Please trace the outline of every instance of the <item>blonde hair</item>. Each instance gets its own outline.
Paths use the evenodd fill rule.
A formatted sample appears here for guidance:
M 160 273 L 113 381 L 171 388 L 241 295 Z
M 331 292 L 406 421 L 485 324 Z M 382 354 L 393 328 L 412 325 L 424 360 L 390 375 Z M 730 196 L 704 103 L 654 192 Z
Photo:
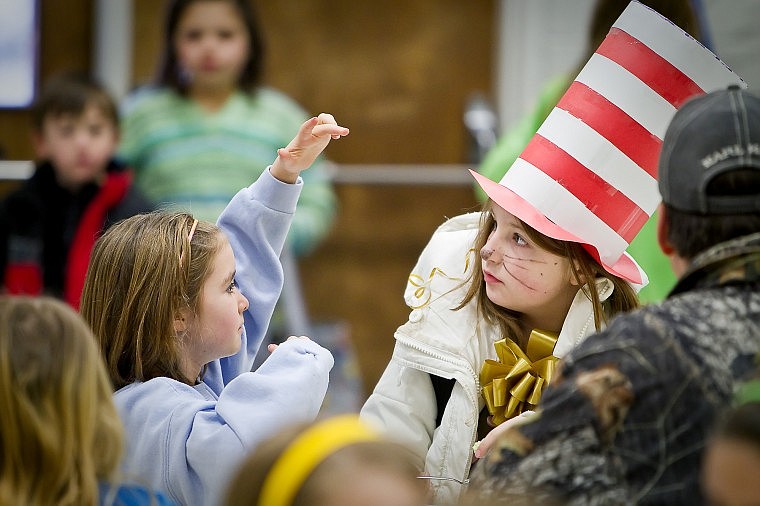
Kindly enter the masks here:
M 387 440 L 379 440 L 356 442 L 342 447 L 322 460 L 307 477 L 293 499 L 291 506 L 316 506 L 329 503 L 331 490 L 351 481 L 357 470 L 373 473 L 382 472 L 389 473 L 420 487 L 422 496 L 428 484 L 423 480 L 417 479 L 418 472 L 413 455 L 407 448 Z M 298 424 L 286 428 L 263 442 L 244 461 L 229 485 L 224 506 L 258 506 L 264 483 L 276 462 L 296 438 L 315 424 Z
M 0 504 L 27 505 L 98 505 L 98 482 L 112 480 L 122 453 L 122 426 L 112 400 L 112 389 L 91 331 L 83 320 L 72 308 L 57 300 L 46 297 L 0 296 L 0 449 Z
M 221 229 L 210 223 L 201 220 L 190 235 L 195 221 L 189 213 L 156 211 L 126 219 L 109 228 L 94 246 L 81 299 L 81 313 L 92 328 L 105 359 L 108 372 L 116 390 L 136 381 L 145 381 L 158 377 L 167 377 L 192 385 L 198 378 L 186 378 L 182 371 L 182 341 L 174 329 L 174 320 L 184 308 L 198 313 L 202 286 L 211 271 L 213 260 L 223 243 Z
M 557 240 L 546 236 L 518 219 L 528 236 L 536 245 L 549 252 L 566 258 L 578 268 L 573 270 L 573 276 L 585 294 L 592 303 L 595 327 L 597 331 L 614 315 L 637 308 L 639 304 L 638 297 L 632 286 L 625 280 L 606 271 L 599 262 L 590 255 L 579 243 Z M 460 309 L 472 300 L 476 299 L 479 312 L 487 322 L 500 326 L 501 336 L 508 337 L 520 345 L 524 344 L 523 331 L 520 325 L 520 313 L 516 312 L 493 303 L 486 294 L 486 287 L 483 279 L 482 264 L 475 261 L 473 271 L 469 281 L 470 285 L 462 302 L 456 309 Z M 491 211 L 493 204 L 489 198 L 484 205 L 480 220 L 479 231 L 473 246 L 478 254 L 485 245 L 495 225 L 495 220 Z M 582 282 L 582 280 L 594 280 L 598 278 L 606 278 L 612 282 L 614 289 L 609 298 L 602 302 L 596 284 L 592 282 Z

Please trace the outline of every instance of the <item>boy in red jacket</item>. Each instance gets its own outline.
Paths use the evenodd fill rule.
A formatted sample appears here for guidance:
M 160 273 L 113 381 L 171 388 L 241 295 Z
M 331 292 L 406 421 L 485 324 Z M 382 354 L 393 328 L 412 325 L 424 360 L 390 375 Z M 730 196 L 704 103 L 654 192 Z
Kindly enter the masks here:
M 0 281 L 5 292 L 15 294 L 47 294 L 61 298 L 77 309 L 92 246 L 95 240 L 109 225 L 132 215 L 150 210 L 154 207 L 131 185 L 131 172 L 113 158 L 119 139 L 119 123 L 117 106 L 112 98 L 102 86 L 86 76 L 70 74 L 56 77 L 48 83 L 33 108 L 33 138 L 38 160 L 35 172 L 20 188 L 7 196 L 0 206 Z

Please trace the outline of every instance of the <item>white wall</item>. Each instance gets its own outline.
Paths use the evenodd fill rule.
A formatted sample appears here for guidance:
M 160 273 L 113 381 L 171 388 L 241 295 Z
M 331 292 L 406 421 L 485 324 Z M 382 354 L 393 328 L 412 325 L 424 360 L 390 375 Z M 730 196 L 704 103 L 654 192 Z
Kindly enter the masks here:
M 131 83 L 132 54 L 132 17 L 133 7 L 132 0 L 96 0 L 95 7 L 95 25 L 93 31 L 93 73 L 113 95 L 118 100 L 125 96 Z
M 720 58 L 749 84 L 749 90 L 760 95 L 760 0 L 701 0 L 707 14 L 709 29 L 713 44 L 713 49 Z
M 585 49 L 585 36 L 594 0 L 499 0 L 498 44 L 494 96 L 502 130 L 509 128 L 522 114 L 531 109 L 545 80 L 570 69 L 579 61 Z M 707 19 L 709 34 L 713 44 L 713 48 L 723 61 L 749 83 L 751 91 L 760 94 L 760 0 L 701 0 Z
M 497 39 L 499 45 L 496 58 L 495 95 L 496 107 L 500 117 L 502 132 L 526 112 L 532 108 L 540 91 L 546 80 L 559 74 L 568 72 L 578 64 L 585 50 L 589 19 L 594 0 L 499 0 L 498 9 L 499 21 Z

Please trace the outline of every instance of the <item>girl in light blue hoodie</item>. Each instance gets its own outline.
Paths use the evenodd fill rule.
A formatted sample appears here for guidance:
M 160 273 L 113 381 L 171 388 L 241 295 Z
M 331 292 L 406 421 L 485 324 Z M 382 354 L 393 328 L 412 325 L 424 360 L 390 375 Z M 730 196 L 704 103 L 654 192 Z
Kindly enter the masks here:
M 269 345 L 270 356 L 256 372 L 249 372 L 284 282 L 279 257 L 302 185 L 299 173 L 309 167 L 331 140 L 349 134 L 328 113 L 306 121 L 288 146 L 279 150 L 275 161 L 253 184 L 237 193 L 219 218 L 218 226 L 195 219 L 189 213 L 164 211 L 136 216 L 111 227 L 95 244 L 83 292 L 80 310 L 98 338 L 115 391 L 115 401 L 126 428 L 126 452 L 122 471 L 164 492 L 182 505 L 214 505 L 239 462 L 258 443 L 286 423 L 313 420 L 319 412 L 333 360 L 329 352 L 304 336 L 292 337 L 279 346 Z

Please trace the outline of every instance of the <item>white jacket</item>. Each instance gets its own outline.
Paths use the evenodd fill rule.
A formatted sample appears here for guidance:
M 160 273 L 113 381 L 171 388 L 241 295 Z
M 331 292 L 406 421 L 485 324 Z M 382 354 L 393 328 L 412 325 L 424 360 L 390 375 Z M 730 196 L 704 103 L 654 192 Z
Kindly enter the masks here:
M 472 445 L 476 442 L 479 414 L 484 405 L 478 375 L 485 359 L 496 359 L 494 342 L 501 339 L 498 329 L 477 318 L 475 300 L 457 312 L 453 310 L 463 300 L 473 263 L 481 260 L 473 245 L 479 226 L 480 213 L 469 213 L 452 218 L 438 228 L 425 248 L 411 274 L 404 295 L 407 305 L 412 309 L 408 322 L 399 327 L 395 334 L 396 342 L 391 360 L 371 395 L 361 410 L 361 418 L 408 446 L 419 458 L 420 468 L 428 475 L 453 478 L 462 481 L 467 480 L 472 460 Z M 555 347 L 555 356 L 562 357 L 594 330 L 592 304 L 580 289 L 571 306 Z M 435 396 L 429 374 L 456 380 L 439 427 L 435 427 L 437 411 Z M 431 480 L 434 495 L 433 503 L 440 505 L 455 504 L 463 487 L 455 481 Z M 598 281 L 601 299 L 606 299 L 612 292 L 612 283 L 605 279 Z

